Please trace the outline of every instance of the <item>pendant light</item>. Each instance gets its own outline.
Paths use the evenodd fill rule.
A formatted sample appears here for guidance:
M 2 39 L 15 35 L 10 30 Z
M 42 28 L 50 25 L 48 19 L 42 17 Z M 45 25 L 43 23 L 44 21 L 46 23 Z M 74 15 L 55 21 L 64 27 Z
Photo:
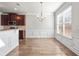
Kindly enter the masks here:
M 43 2 L 40 2 L 41 10 L 40 15 L 37 15 L 37 20 L 38 18 L 41 23 L 45 18 L 46 18 L 43 13 Z

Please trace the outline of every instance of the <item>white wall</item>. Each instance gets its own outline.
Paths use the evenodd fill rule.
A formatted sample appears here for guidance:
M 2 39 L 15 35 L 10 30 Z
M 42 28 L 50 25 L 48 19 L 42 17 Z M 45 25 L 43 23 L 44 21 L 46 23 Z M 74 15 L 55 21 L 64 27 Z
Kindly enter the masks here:
M 71 50 L 78 55 L 79 55 L 79 5 L 78 7 L 79 3 L 75 2 L 72 3 L 64 3 L 55 13 L 55 38 L 62 43 Z M 72 5 L 72 38 L 71 39 L 57 33 L 56 28 L 56 15 L 58 14 L 67 8 L 69 5 Z
M 73 7 L 72 14 L 73 18 L 72 16 L 73 20 L 72 23 L 73 21 L 72 28 L 73 30 L 72 35 L 74 44 L 73 48 L 74 46 L 74 49 L 78 51 L 78 56 L 79 54 L 79 5 L 78 7 L 79 3 L 79 2 L 74 2 L 76 3 L 72 3 L 72 9 Z
M 26 38 L 49 38 L 54 37 L 54 21 L 52 13 L 48 14 L 47 13 L 47 18 L 42 21 L 44 22 L 40 22 L 38 18 L 37 20 L 36 14 L 26 14 Z

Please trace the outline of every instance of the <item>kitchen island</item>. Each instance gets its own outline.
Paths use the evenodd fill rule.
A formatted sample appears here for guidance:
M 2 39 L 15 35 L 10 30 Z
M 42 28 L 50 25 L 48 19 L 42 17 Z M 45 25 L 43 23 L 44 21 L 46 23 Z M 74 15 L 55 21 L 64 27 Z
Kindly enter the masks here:
M 0 55 L 4 56 L 6 55 L 19 45 L 19 29 L 4 29 L 4 30 L 0 30 L 0 42 L 2 42 L 2 43 L 0 43 L 1 46 L 0 46 Z M 2 45 L 1 44 L 2 44 Z

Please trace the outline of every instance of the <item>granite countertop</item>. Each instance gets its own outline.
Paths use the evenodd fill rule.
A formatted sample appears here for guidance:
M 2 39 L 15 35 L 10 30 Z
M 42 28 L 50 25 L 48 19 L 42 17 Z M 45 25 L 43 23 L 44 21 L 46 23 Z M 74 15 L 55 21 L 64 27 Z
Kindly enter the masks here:
M 0 31 L 4 31 L 11 30 L 17 30 L 15 29 L 0 29 Z

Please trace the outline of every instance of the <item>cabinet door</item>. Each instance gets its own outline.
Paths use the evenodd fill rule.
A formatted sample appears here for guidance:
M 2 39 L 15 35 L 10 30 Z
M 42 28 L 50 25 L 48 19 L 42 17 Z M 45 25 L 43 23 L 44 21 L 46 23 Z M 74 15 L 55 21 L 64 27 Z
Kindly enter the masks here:
M 5 25 L 8 25 L 8 15 L 5 15 Z
M 16 15 L 11 15 L 11 21 L 16 21 Z
M 8 25 L 8 15 L 1 15 L 1 25 Z
M 24 39 L 25 33 L 25 31 L 23 30 L 19 30 L 19 39 Z
M 25 16 L 23 15 L 17 15 L 16 18 L 16 24 L 19 25 L 25 25 Z
M 1 25 L 4 25 L 4 15 L 1 15 Z

